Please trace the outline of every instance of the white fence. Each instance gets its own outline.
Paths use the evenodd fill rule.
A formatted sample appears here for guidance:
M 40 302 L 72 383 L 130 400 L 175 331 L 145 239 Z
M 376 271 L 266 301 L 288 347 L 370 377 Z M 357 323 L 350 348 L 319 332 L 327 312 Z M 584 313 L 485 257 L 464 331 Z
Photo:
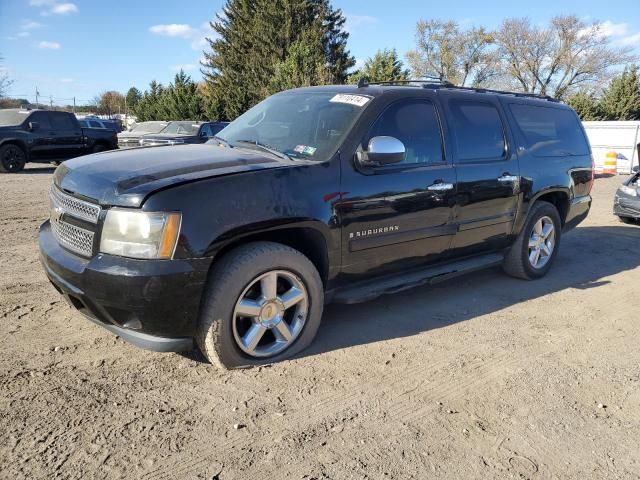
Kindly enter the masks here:
M 614 151 L 618 154 L 617 168 L 619 174 L 626 174 L 630 173 L 633 166 L 637 166 L 639 163 L 637 146 L 640 141 L 640 121 L 585 121 L 583 124 L 590 142 L 597 172 L 601 171 L 603 166 L 606 153 Z

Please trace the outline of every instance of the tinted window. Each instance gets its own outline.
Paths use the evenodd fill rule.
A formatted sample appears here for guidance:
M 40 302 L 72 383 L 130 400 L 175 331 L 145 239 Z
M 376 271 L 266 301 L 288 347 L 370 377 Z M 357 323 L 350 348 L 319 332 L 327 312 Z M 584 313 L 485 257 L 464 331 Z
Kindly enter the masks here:
M 103 128 L 103 127 L 99 122 L 95 121 L 89 121 L 89 123 L 90 127 L 95 128 Z
M 209 137 L 213 136 L 211 129 L 209 124 L 204 124 L 206 125 L 203 125 L 200 131 L 200 136 L 205 137 Z
M 487 103 L 468 101 L 454 101 L 450 101 L 450 115 L 449 120 L 452 130 L 457 152 L 457 160 L 465 162 L 480 160 L 502 159 L 505 153 L 505 143 L 503 126 L 497 109 L 492 105 Z
M 384 112 L 376 121 L 369 133 L 367 141 L 376 136 L 390 136 L 399 139 L 405 146 L 407 154 L 403 164 L 437 164 L 443 162 L 443 157 L 440 128 L 434 105 L 430 102 L 410 100 L 396 103 L 387 108 Z
M 510 109 L 526 143 L 525 148 L 536 156 L 589 155 L 589 148 L 577 117 L 572 110 L 520 104 L 511 104 Z
M 49 115 L 53 128 L 59 130 L 74 130 L 75 126 L 71 119 L 68 115 L 64 114 L 55 114 L 53 113 Z
M 213 136 L 217 135 L 226 125 L 224 124 L 210 124 L 210 128 Z
M 43 129 L 51 129 L 51 127 L 48 116 L 45 112 L 34 112 L 29 118 L 29 122 L 35 122 L 39 123 L 40 128 Z

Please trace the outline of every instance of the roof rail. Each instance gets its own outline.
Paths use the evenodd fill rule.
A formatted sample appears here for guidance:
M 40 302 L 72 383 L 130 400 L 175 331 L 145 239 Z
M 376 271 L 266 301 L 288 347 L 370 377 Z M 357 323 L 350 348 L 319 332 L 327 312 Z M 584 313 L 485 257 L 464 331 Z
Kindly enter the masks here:
M 372 85 L 387 86 L 420 86 L 423 88 L 431 88 L 436 89 L 443 88 L 470 91 L 480 93 L 488 93 L 517 96 L 515 97 L 535 98 L 555 102 L 559 102 L 559 100 L 550 96 L 533 93 L 527 93 L 515 92 L 477 87 L 473 87 L 457 86 L 446 80 L 442 80 L 438 78 L 414 80 L 395 80 L 376 82 L 371 82 L 365 77 L 360 80 L 358 84 L 358 89 Z

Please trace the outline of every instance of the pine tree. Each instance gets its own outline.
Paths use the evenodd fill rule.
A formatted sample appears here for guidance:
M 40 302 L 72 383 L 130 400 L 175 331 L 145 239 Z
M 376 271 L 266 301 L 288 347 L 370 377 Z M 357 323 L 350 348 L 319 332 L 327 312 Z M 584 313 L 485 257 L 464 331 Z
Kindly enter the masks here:
M 637 66 L 633 65 L 624 70 L 621 75 L 613 79 L 601 98 L 600 105 L 605 120 L 640 120 L 640 78 Z
M 134 109 L 137 104 L 140 100 L 142 96 L 141 92 L 135 87 L 131 87 L 127 92 L 126 96 L 127 106 L 130 109 Z
M 602 115 L 597 101 L 592 94 L 585 92 L 579 92 L 567 98 L 567 104 L 574 109 L 582 121 L 587 121 L 600 120 Z
M 207 111 L 220 111 L 226 119 L 233 119 L 274 91 L 278 85 L 288 87 L 310 84 L 344 83 L 348 70 L 355 63 L 346 48 L 348 34 L 344 30 L 345 19 L 340 9 L 334 10 L 328 0 L 227 0 L 224 11 L 211 25 L 220 37 L 209 41 L 210 51 L 204 53 L 203 71 L 208 88 Z M 303 60 L 301 51 L 310 57 Z M 304 71 L 312 65 L 312 72 Z M 286 80 L 285 75 L 291 75 L 291 80 Z
M 364 67 L 348 77 L 348 82 L 355 84 L 362 78 L 366 78 L 370 81 L 375 82 L 401 80 L 405 80 L 409 79 L 409 70 L 404 68 L 403 63 L 399 58 L 395 49 L 386 49 L 382 50 L 378 50 L 374 56 L 369 58 L 365 62 Z
M 149 86 L 149 90 L 146 90 L 134 108 L 133 111 L 139 122 L 145 121 L 164 120 L 168 120 L 168 115 L 164 106 L 163 98 L 164 94 L 164 87 L 159 83 L 152 79 Z
M 202 102 L 202 98 L 198 90 L 198 85 L 182 70 L 175 75 L 174 81 L 164 92 L 162 99 L 163 106 L 166 113 L 167 118 L 171 120 L 199 120 L 204 119 L 204 114 Z

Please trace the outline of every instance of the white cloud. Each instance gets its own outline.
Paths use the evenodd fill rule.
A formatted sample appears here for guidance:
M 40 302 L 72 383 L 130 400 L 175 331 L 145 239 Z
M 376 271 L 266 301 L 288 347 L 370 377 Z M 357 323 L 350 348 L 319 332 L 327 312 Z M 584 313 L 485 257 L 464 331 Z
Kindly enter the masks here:
M 57 50 L 61 48 L 60 44 L 56 42 L 46 41 L 42 41 L 38 43 L 37 47 L 41 49 L 48 49 Z
M 72 13 L 78 13 L 78 6 L 73 3 L 62 3 L 60 4 L 53 4 L 48 13 L 56 15 L 64 15 Z
M 186 39 L 191 41 L 191 48 L 194 50 L 203 50 L 207 45 L 206 39 L 215 37 L 216 33 L 210 26 L 208 22 L 204 22 L 199 27 L 195 27 L 188 24 L 163 24 L 155 25 L 149 28 L 149 31 L 155 34 L 163 36 Z
M 13 36 L 9 36 L 5 38 L 7 38 L 7 40 L 13 41 L 17 40 L 17 37 Z
M 367 15 L 356 15 L 346 14 L 345 30 L 350 33 L 352 33 L 358 29 L 362 27 L 371 26 L 377 24 L 379 21 L 379 19 L 375 17 Z
M 195 70 L 199 67 L 195 64 L 179 64 L 177 65 L 172 65 L 168 68 L 171 68 L 169 69 L 175 72 L 180 72 L 178 71 L 182 70 L 185 72 L 187 72 Z
M 42 16 L 57 15 L 65 15 L 73 13 L 77 13 L 79 10 L 75 3 L 67 2 L 61 2 L 58 0 L 30 0 L 30 5 L 36 7 L 40 7 L 44 9 L 40 12 Z
M 187 24 L 158 24 L 160 25 L 155 25 L 149 28 L 150 32 L 163 36 L 189 38 L 193 35 L 194 31 L 193 27 Z
M 26 37 L 30 36 L 30 32 L 28 31 L 22 31 L 17 34 L 18 37 Z
M 72 83 L 74 81 L 73 78 L 61 78 L 60 81 L 62 83 Z
M 43 26 L 41 23 L 32 20 L 26 19 L 21 23 L 20 28 L 23 30 L 31 30 L 39 28 Z
M 640 32 L 634 34 L 622 37 L 615 42 L 619 44 L 625 46 L 637 47 L 640 43 Z

